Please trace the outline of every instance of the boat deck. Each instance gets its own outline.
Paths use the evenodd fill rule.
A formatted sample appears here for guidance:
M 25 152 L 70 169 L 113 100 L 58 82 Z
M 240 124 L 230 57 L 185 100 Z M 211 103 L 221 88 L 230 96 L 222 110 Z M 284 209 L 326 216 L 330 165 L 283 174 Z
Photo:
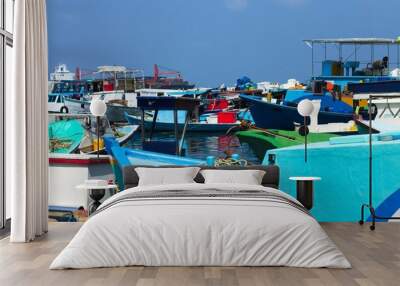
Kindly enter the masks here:
M 236 285 L 249 286 L 258 285 L 369 285 L 399 285 L 400 261 L 400 223 L 378 224 L 376 232 L 371 232 L 367 226 L 362 226 L 352 223 L 326 223 L 322 224 L 324 228 L 332 239 L 344 253 L 352 264 L 353 268 L 348 270 L 332 269 L 310 269 L 279 267 L 132 267 L 101 269 L 75 270 L 48 270 L 49 264 L 80 228 L 81 223 L 50 223 L 48 234 L 32 243 L 28 244 L 9 244 L 8 237 L 0 241 L 0 285 L 33 285 L 86 285 L 166 285 L 170 286 L 189 285 L 223 285 L 232 286 Z

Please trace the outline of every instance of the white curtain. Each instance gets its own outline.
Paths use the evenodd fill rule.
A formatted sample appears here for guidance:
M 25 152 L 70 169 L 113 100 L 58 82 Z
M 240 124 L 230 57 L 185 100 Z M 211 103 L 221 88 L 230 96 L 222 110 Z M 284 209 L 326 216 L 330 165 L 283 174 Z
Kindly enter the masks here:
M 46 1 L 42 0 L 15 0 L 14 47 L 13 95 L 7 97 L 6 126 L 6 148 L 7 152 L 6 159 L 7 170 L 6 177 L 6 186 L 11 189 L 11 233 L 10 242 L 27 242 L 32 240 L 46 232 L 48 228 L 48 168 L 47 99 L 48 85 L 47 81 L 48 67 L 47 42 Z

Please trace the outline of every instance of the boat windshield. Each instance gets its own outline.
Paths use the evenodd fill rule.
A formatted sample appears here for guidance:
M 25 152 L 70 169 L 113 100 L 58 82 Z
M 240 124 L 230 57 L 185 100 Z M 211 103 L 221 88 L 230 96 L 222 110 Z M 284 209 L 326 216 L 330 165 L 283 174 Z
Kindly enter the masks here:
M 48 98 L 48 102 L 56 102 L 58 96 L 56 95 L 49 95 Z
M 52 93 L 79 93 L 87 90 L 85 83 L 81 82 L 76 82 L 74 81 L 70 82 L 67 81 L 63 82 L 58 82 L 54 84 L 52 91 Z

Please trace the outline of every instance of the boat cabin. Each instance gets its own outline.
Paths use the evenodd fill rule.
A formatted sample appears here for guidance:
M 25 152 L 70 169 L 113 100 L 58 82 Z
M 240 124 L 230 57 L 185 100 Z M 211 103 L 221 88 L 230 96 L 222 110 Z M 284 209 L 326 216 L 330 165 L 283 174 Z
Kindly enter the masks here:
M 400 55 L 399 49 L 400 39 L 378 38 L 339 38 L 337 39 L 312 39 L 303 41 L 311 48 L 311 72 L 312 76 L 311 80 L 315 82 L 314 84 L 318 85 L 318 81 L 327 81 L 334 85 L 338 86 L 341 91 L 345 90 L 348 82 L 370 82 L 384 80 L 392 80 L 399 79 Z M 317 72 L 316 65 L 320 64 L 320 75 L 316 76 Z
M 88 88 L 91 93 L 104 92 L 118 91 L 129 92 L 133 92 L 138 89 L 144 88 L 144 71 L 139 69 L 131 68 L 127 68 L 123 66 L 99 66 L 95 72 L 80 72 L 79 78 L 84 77 L 88 84 L 89 88 Z
M 137 98 L 137 105 L 141 112 L 141 131 L 142 145 L 144 150 L 177 155 L 179 156 L 184 155 L 183 143 L 188 124 L 192 115 L 197 112 L 200 104 L 200 100 L 192 98 L 180 97 L 175 97 L 171 96 L 167 97 L 147 96 L 141 96 Z M 174 128 L 175 140 L 171 141 L 172 140 L 152 140 L 152 136 L 156 125 L 158 113 L 160 111 L 164 111 L 167 110 L 172 110 L 174 119 Z M 145 127 L 145 111 L 154 111 L 154 114 L 151 128 L 149 138 L 146 140 Z M 183 130 L 179 139 L 178 130 L 178 111 L 186 111 L 186 116 Z
M 54 83 L 51 89 L 50 94 L 54 95 L 73 96 L 77 97 L 78 98 L 83 95 L 88 93 L 89 89 L 89 84 L 87 81 L 79 80 L 63 80 L 61 81 L 54 82 Z

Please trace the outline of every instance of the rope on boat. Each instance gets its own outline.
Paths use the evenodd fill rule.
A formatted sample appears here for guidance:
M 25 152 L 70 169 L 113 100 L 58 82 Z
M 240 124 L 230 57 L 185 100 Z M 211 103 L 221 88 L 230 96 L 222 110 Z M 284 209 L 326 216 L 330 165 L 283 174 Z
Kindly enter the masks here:
M 65 149 L 69 148 L 72 144 L 72 141 L 70 140 L 64 139 L 51 139 L 50 138 L 49 143 L 50 150 Z
M 226 133 L 228 135 L 234 132 L 240 131 L 255 130 L 259 131 L 269 136 L 274 137 L 279 137 L 294 141 L 298 141 L 295 137 L 281 134 L 277 133 L 279 132 L 274 132 L 266 129 L 257 127 L 253 124 L 252 125 L 249 121 L 243 120 L 242 119 L 239 126 L 234 126 L 229 129 Z
M 248 164 L 247 160 L 241 159 L 237 160 L 232 158 L 220 158 L 216 160 L 215 165 L 216 166 L 247 166 Z

